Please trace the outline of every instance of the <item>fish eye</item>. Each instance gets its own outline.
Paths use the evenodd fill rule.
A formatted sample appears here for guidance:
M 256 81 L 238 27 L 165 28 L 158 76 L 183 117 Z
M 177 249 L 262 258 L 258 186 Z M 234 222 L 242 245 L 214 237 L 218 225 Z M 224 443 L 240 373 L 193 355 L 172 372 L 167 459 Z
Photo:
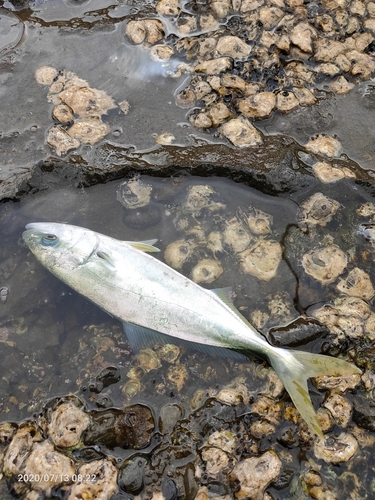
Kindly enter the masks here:
M 58 237 L 54 234 L 44 234 L 41 241 L 44 246 L 52 246 L 56 245 L 58 241 Z

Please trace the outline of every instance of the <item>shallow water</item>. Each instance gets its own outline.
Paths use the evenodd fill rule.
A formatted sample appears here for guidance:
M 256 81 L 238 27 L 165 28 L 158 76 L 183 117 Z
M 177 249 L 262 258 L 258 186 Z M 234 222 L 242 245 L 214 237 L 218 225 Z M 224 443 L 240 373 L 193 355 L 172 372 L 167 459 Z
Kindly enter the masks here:
M 287 115 L 277 113 L 255 125 L 265 134 L 263 147 L 236 149 L 215 130 L 207 132 L 193 128 L 188 119 L 188 110 L 175 106 L 175 95 L 191 81 L 188 73 L 174 78 L 170 76 L 181 60 L 177 56 L 169 63 L 152 63 L 146 49 L 131 44 L 123 35 L 129 19 L 154 16 L 154 2 L 53 1 L 5 2 L 0 14 L 0 101 L 2 110 L 0 188 L 0 339 L 2 350 L 0 369 L 0 421 L 19 421 L 38 415 L 48 399 L 77 393 L 90 411 L 141 403 L 151 408 L 157 420 L 173 406 L 172 440 L 153 441 L 141 456 L 168 464 L 171 469 L 184 446 L 191 454 L 176 463 L 199 464 L 202 440 L 215 428 L 242 428 L 240 458 L 254 455 L 246 418 L 251 419 L 251 402 L 270 389 L 265 382 L 270 371 L 257 361 L 239 361 L 183 347 L 179 367 L 184 366 L 181 379 L 170 373 L 168 363 L 143 375 L 133 398 L 125 388 L 136 354 L 126 340 L 119 322 L 62 283 L 41 266 L 23 244 L 21 235 L 26 223 L 37 221 L 58 221 L 83 226 L 126 241 L 157 238 L 161 253 L 155 257 L 164 261 L 167 245 L 182 238 L 196 245 L 192 257 L 180 270 L 188 277 L 199 260 L 216 257 L 224 272 L 206 288 L 233 287 L 235 305 L 269 340 L 309 351 L 358 356 L 369 347 L 361 336 L 336 337 L 312 322 L 294 332 L 270 332 L 270 328 L 285 325 L 303 315 L 311 315 L 323 303 L 332 303 L 340 296 L 335 282 L 322 285 L 303 271 L 302 256 L 319 245 L 336 244 L 351 258 L 344 276 L 356 265 L 366 272 L 374 284 L 373 245 L 358 233 L 361 224 L 373 223 L 371 216 L 360 216 L 356 211 L 362 203 L 373 202 L 374 132 L 373 122 L 374 90 L 372 82 L 362 82 L 346 96 L 334 95 L 324 80 L 317 87 L 318 103 L 310 108 L 301 107 Z M 46 64 L 63 71 L 72 71 L 94 88 L 105 90 L 117 103 L 128 99 L 131 110 L 125 115 L 116 108 L 103 117 L 111 132 L 99 144 L 83 146 L 60 158 L 46 142 L 48 129 L 55 123 L 52 117 L 53 104 L 47 100 L 48 86 L 37 85 L 33 73 Z M 264 237 L 282 244 L 283 254 L 275 277 L 266 281 L 241 271 L 239 258 L 227 242 L 217 254 L 208 249 L 207 237 L 213 230 L 222 234 L 232 218 L 243 221 L 251 206 L 272 216 L 271 232 Z M 298 426 L 281 418 L 276 431 L 256 440 L 258 453 L 273 448 L 282 458 L 285 475 L 269 490 L 274 498 L 308 498 L 301 478 L 316 460 L 311 449 L 297 434 Z M 318 132 L 338 136 L 344 153 L 333 161 L 336 166 L 347 167 L 358 177 L 324 185 L 313 175 L 312 166 L 318 159 L 302 146 Z M 373 483 L 373 451 L 369 423 L 364 431 L 368 442 L 351 461 L 335 466 L 318 462 L 325 485 L 334 488 L 339 478 L 341 490 L 349 489 L 354 476 L 369 492 Z M 301 205 L 318 191 L 341 204 L 338 211 L 326 225 L 310 226 L 301 221 Z M 151 202 L 140 210 L 127 210 L 115 197 L 121 182 L 134 177 L 152 187 Z M 185 205 L 190 188 L 199 185 L 209 186 L 215 191 L 211 199 L 221 207 L 188 212 Z M 221 407 L 213 400 L 220 390 L 232 383 L 231 390 L 240 382 L 245 384 L 251 396 L 237 407 Z M 118 368 L 121 379 L 98 391 L 98 375 L 110 365 Z M 155 137 L 164 131 L 175 135 L 172 145 L 156 145 Z M 218 481 L 202 476 L 201 483 L 222 494 L 227 492 Z M 326 393 L 311 386 L 312 401 L 317 408 L 324 402 Z M 138 452 L 118 448 L 107 453 L 122 460 Z M 168 44 L 174 42 L 175 30 L 171 21 L 167 25 Z M 2 498 L 11 498 L 2 480 Z M 364 353 L 364 368 L 374 369 Z M 370 395 L 361 384 L 358 395 Z M 291 406 L 287 396 L 282 397 L 282 405 Z M 286 429 L 294 435 L 292 440 L 285 439 Z M 168 474 L 155 466 L 156 475 Z M 338 435 L 341 429 L 337 424 L 332 433 Z M 368 340 L 370 349 L 375 331 Z M 367 498 L 362 490 L 357 498 Z M 368 302 L 373 312 L 373 298 Z

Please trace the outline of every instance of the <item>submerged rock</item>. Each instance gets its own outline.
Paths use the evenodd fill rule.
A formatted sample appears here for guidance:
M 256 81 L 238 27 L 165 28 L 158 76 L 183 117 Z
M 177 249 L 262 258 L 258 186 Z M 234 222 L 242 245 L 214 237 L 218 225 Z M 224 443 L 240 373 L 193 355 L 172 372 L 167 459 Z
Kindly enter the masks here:
M 261 498 L 269 484 L 277 479 L 281 471 L 282 465 L 281 461 L 275 452 L 268 451 L 259 457 L 248 458 L 235 465 L 230 475 L 230 480 L 235 492 L 236 499 L 255 498 Z
M 348 461 L 358 450 L 358 443 L 352 434 L 343 432 L 338 437 L 334 436 L 330 436 L 329 438 L 317 440 L 314 445 L 314 452 L 316 457 L 325 461 L 326 462 L 330 462 L 335 464 Z

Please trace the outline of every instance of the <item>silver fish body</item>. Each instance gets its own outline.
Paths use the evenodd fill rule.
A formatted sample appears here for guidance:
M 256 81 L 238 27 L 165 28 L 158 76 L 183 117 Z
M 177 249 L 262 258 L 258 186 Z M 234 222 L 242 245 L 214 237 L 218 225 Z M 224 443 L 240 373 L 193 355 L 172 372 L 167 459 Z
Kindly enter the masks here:
M 157 331 L 166 335 L 195 343 L 253 352 L 267 358 L 279 376 L 297 408 L 312 430 L 319 436 L 323 436 L 307 391 L 307 378 L 323 374 L 335 375 L 361 373 L 359 369 L 345 361 L 330 357 L 272 347 L 234 307 L 224 292 L 218 293 L 204 289 L 147 253 L 158 250 L 149 242 L 124 242 L 81 227 L 55 223 L 33 223 L 27 225 L 23 237 L 32 252 L 45 267 L 64 282 L 121 321 Z

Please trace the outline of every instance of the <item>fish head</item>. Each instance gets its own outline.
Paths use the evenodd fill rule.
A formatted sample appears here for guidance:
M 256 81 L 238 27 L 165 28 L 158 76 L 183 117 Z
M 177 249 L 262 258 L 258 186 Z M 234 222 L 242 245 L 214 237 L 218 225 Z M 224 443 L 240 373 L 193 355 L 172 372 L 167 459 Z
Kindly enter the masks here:
M 98 233 L 92 231 L 84 228 L 62 223 L 39 222 L 27 224 L 26 229 L 23 233 L 23 239 L 29 248 L 40 262 L 49 270 L 61 277 L 61 274 L 72 272 L 78 268 L 85 265 L 96 252 L 100 242 Z

